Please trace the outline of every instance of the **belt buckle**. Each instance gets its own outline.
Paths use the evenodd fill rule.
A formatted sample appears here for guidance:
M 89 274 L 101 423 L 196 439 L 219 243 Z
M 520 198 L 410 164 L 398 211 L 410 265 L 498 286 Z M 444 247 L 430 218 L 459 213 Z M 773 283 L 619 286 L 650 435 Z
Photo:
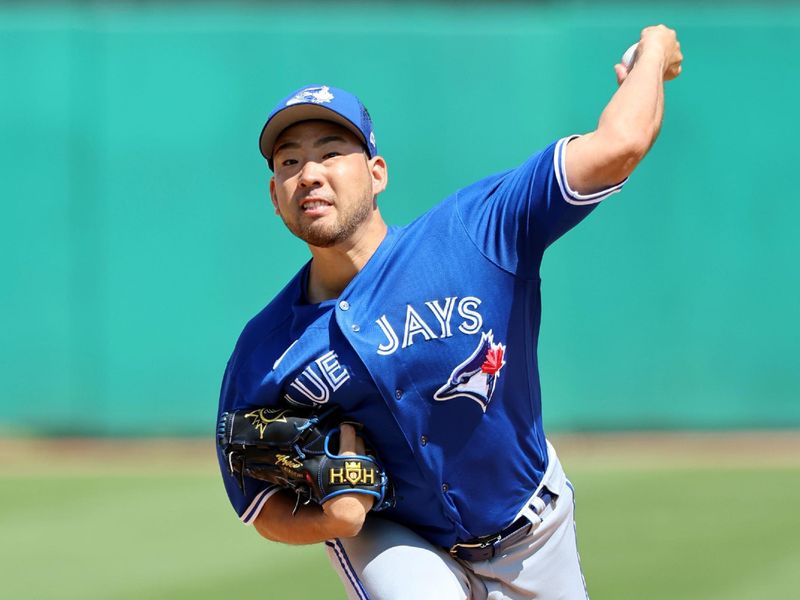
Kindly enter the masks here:
M 454 557 L 457 557 L 459 548 L 470 549 L 477 549 L 482 550 L 490 546 L 493 546 L 501 541 L 502 535 L 499 533 L 489 538 L 479 542 L 471 543 L 455 543 L 449 550 L 449 554 Z M 492 554 L 489 558 L 494 557 L 494 549 Z

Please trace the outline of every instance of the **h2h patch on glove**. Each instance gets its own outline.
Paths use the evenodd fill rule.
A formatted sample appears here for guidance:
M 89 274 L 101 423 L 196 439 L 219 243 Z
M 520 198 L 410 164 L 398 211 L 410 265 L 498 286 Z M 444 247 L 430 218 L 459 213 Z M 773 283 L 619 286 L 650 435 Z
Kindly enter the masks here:
M 217 437 L 227 461 L 230 473 L 236 477 L 240 488 L 244 490 L 246 477 L 265 481 L 293 491 L 298 495 L 298 500 L 313 501 L 321 504 L 338 495 L 348 493 L 368 494 L 376 499 L 372 510 L 381 510 L 394 505 L 394 493 L 388 477 L 372 451 L 368 451 L 363 455 L 337 455 L 330 451 L 331 439 L 337 436 L 339 429 L 332 419 L 336 407 L 320 413 L 300 413 L 294 409 L 280 408 L 243 409 L 222 414 L 218 422 Z
M 329 479 L 328 481 L 329 485 L 343 484 L 348 483 L 354 486 L 360 484 L 374 484 L 376 479 L 375 475 L 376 471 L 374 468 L 364 468 L 361 461 L 352 461 L 345 459 L 344 464 L 344 468 L 337 468 L 332 464 L 328 467 Z

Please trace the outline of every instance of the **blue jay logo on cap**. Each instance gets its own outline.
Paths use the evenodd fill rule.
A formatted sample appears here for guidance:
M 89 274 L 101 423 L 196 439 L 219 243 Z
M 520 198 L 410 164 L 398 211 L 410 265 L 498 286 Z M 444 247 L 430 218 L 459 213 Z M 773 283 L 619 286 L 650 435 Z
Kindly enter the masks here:
M 301 90 L 286 102 L 285 106 L 289 106 L 300 103 L 309 103 L 322 104 L 331 102 L 334 98 L 328 86 L 323 86 L 319 87 L 312 87 Z

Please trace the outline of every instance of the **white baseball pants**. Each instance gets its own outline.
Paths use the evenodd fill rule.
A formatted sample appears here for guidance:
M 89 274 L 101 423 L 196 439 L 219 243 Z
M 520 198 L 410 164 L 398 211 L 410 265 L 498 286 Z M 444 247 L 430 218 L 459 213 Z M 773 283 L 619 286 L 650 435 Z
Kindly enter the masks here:
M 433 545 L 403 526 L 380 518 L 368 518 L 360 534 L 354 538 L 329 540 L 326 544 L 328 555 L 351 600 L 411 600 L 424 599 L 447 600 L 588 600 L 577 548 L 574 520 L 574 491 L 566 477 L 554 450 L 548 441 L 549 465 L 541 483 L 558 497 L 538 515 L 527 504 L 518 514 L 525 514 L 536 526 L 533 531 L 503 554 L 486 561 L 470 562 L 451 557 L 445 549 Z

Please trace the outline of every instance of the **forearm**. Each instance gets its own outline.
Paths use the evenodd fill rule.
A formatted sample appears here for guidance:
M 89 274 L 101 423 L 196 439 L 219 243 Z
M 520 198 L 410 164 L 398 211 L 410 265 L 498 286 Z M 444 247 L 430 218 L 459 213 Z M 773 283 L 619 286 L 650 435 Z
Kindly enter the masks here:
M 295 498 L 293 494 L 285 492 L 279 492 L 267 500 L 253 525 L 262 536 L 273 541 L 297 545 L 318 543 L 329 539 L 351 537 L 359 532 L 368 510 L 358 498 L 341 497 L 336 506 L 338 510 L 324 510 L 316 503 L 301 504 L 293 514 L 295 507 Z
M 661 127 L 664 111 L 664 72 L 665 68 L 663 52 L 658 48 L 648 46 L 643 49 L 634 66 L 601 114 L 595 134 L 605 143 L 619 148 L 618 154 L 629 159 L 640 160 L 652 146 Z
M 596 130 L 571 141 L 566 152 L 566 175 L 571 188 L 580 193 L 592 193 L 616 184 L 628 177 L 651 148 L 660 130 L 664 113 L 664 82 L 680 75 L 682 56 L 675 32 L 663 26 L 644 28 L 639 44 L 636 62 L 630 70 L 621 64 L 614 66 L 620 86 L 603 111 Z

